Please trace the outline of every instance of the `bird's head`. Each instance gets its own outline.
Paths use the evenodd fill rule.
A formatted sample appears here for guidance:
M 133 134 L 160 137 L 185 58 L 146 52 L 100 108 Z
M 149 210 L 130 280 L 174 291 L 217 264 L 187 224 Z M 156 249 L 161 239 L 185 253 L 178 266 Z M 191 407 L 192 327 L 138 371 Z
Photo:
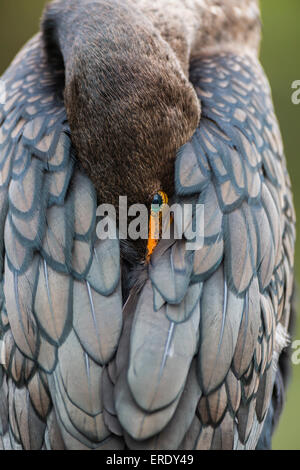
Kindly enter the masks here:
M 189 64 L 194 57 L 204 54 L 213 47 L 224 47 L 236 39 L 237 47 L 246 42 L 252 47 L 256 47 L 257 40 L 250 23 L 256 24 L 256 0 L 231 1 L 201 0 L 166 0 L 163 9 L 160 0 L 141 0 L 133 1 L 101 0 L 89 2 L 89 17 L 85 12 L 82 2 L 72 0 L 68 9 L 64 1 L 58 0 L 47 9 L 43 22 L 43 29 L 48 51 L 59 50 L 65 71 L 65 82 L 64 97 L 73 142 L 78 158 L 96 186 L 99 203 L 110 203 L 117 206 L 120 196 L 127 196 L 129 205 L 141 202 L 150 208 L 154 195 L 162 190 L 170 196 L 174 194 L 174 165 L 176 153 L 192 136 L 200 120 L 200 105 L 193 87 L 189 81 Z M 250 19 L 248 31 L 242 28 L 246 18 Z

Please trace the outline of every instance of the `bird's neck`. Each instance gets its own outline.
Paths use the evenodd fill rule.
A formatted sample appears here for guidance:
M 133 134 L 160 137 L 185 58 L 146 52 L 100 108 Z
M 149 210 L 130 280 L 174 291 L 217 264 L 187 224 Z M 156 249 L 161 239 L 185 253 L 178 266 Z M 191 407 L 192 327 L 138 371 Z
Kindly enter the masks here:
M 234 52 L 236 48 L 248 49 L 256 54 L 259 41 L 259 13 L 256 0 L 163 0 L 123 0 L 55 0 L 46 10 L 42 26 L 48 57 L 54 67 L 65 67 L 64 98 L 74 146 L 79 159 L 96 186 L 100 201 L 117 203 L 119 195 L 130 195 L 129 203 L 150 203 L 153 193 L 160 189 L 172 196 L 175 153 L 192 135 L 200 119 L 200 107 L 194 90 L 188 79 L 188 69 L 191 59 L 228 50 Z
M 78 157 L 96 186 L 100 201 L 116 203 L 120 194 L 130 196 L 129 203 L 149 203 L 154 192 L 160 189 L 172 193 L 174 160 L 177 151 L 192 135 L 199 121 L 200 107 L 194 90 L 173 50 L 143 13 L 128 0 L 101 0 L 93 1 L 72 0 L 53 2 L 46 11 L 43 22 L 43 31 L 49 59 L 59 67 L 59 61 L 65 68 L 65 83 L 64 98 L 73 141 Z

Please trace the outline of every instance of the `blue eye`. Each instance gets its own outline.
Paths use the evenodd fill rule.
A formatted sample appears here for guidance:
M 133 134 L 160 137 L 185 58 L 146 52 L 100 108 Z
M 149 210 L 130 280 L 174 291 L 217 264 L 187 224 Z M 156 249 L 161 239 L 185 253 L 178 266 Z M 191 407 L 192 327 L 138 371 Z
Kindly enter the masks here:
M 155 212 L 159 212 L 160 209 L 163 203 L 163 199 L 161 195 L 158 192 L 154 197 L 152 201 L 151 208 L 152 211 Z
M 153 204 L 161 206 L 163 202 L 162 196 L 158 193 L 154 196 L 152 203 Z

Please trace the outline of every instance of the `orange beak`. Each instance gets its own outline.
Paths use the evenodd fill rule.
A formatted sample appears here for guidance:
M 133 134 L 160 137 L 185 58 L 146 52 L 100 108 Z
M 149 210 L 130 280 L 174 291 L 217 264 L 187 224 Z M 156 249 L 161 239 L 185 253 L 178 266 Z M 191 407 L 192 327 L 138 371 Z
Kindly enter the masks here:
M 164 205 L 168 203 L 168 196 L 162 191 L 158 192 L 162 199 L 162 205 L 160 206 L 152 204 L 151 209 L 149 221 L 149 225 L 147 249 L 146 261 L 149 262 L 150 258 L 156 247 L 161 237 L 162 227 L 162 210 Z

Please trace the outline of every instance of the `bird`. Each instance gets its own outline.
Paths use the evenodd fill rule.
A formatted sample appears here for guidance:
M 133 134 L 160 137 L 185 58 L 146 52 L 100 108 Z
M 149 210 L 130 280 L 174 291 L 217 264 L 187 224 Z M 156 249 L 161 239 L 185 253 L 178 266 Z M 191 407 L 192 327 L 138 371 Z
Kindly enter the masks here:
M 271 449 L 273 433 L 283 409 L 290 365 L 289 348 L 293 322 L 295 219 L 292 192 L 278 121 L 275 115 L 270 86 L 259 60 L 261 21 L 257 0 L 56 0 L 45 6 L 40 31 L 24 46 L 0 79 L 5 88 L 5 100 L 0 106 L 0 306 L 0 448 L 20 450 L 180 450 Z M 150 209 L 149 226 L 158 223 L 157 238 L 98 237 L 99 209 L 103 203 L 117 207 L 121 196 L 127 196 L 128 206 L 138 204 Z M 181 224 L 181 237 L 176 237 L 176 217 L 170 218 L 170 237 L 161 237 L 161 207 L 167 203 L 192 207 L 192 217 Z M 198 206 L 204 208 L 202 247 L 187 249 Z M 119 212 L 115 220 L 118 228 L 121 222 Z

